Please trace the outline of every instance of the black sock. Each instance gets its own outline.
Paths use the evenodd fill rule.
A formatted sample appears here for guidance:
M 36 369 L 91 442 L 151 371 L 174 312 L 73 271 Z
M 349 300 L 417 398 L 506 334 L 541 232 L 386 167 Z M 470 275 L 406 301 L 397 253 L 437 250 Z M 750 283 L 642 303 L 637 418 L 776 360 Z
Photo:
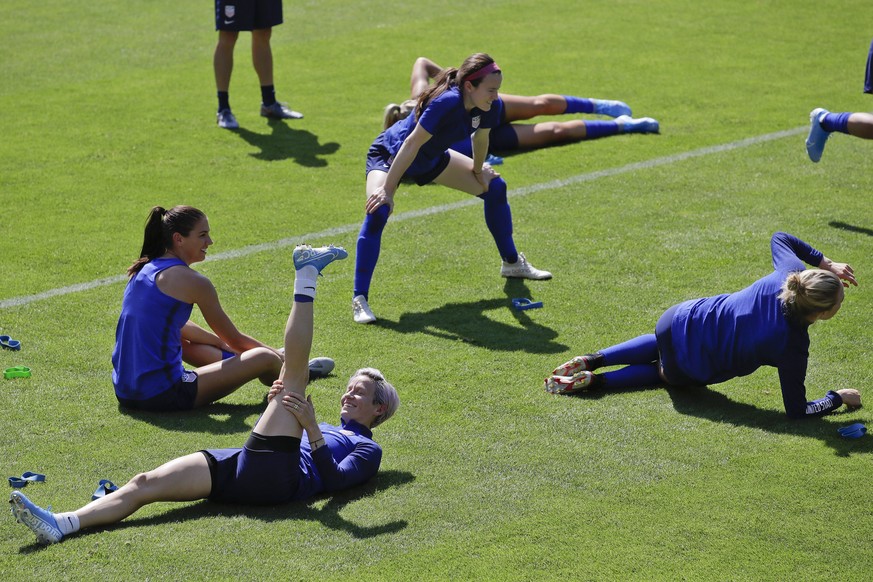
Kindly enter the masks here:
M 262 100 L 263 105 L 268 106 L 272 105 L 276 102 L 274 85 L 269 85 L 265 86 L 261 86 Z
M 582 356 L 588 361 L 588 370 L 594 370 L 603 366 L 604 364 L 604 358 L 603 354 L 599 353 L 589 354 Z
M 226 110 L 230 110 L 229 99 L 229 93 L 226 91 L 217 91 L 218 101 L 218 111 Z

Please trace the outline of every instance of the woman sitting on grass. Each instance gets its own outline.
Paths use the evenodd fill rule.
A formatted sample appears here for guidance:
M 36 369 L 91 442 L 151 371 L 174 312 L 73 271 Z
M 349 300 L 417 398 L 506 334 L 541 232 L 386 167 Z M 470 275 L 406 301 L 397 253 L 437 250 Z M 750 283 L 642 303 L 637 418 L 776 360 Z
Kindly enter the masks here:
M 308 498 L 317 494 L 350 488 L 363 483 L 375 475 L 380 465 L 382 450 L 372 439 L 371 429 L 391 417 L 400 404 L 396 391 L 377 370 L 370 368 L 359 369 L 351 378 L 341 399 L 340 427 L 317 422 L 311 398 L 304 396 L 308 378 L 308 360 L 313 334 L 315 288 L 319 272 L 333 260 L 347 258 L 344 249 L 330 246 L 321 248 L 299 247 L 293 252 L 296 274 L 293 303 L 284 335 L 286 359 L 281 378 L 273 384 L 268 405 L 242 448 L 205 450 L 175 459 L 153 470 L 136 476 L 116 491 L 98 499 L 73 512 L 56 514 L 35 505 L 19 491 L 12 491 L 10 499 L 13 515 L 35 533 L 40 544 L 56 543 L 78 530 L 119 522 L 147 504 L 164 501 L 182 502 L 202 499 L 246 505 L 274 505 Z
M 806 402 L 805 378 L 808 360 L 809 338 L 808 327 L 817 321 L 831 319 L 839 310 L 844 298 L 844 286 L 857 285 L 852 268 L 847 264 L 834 262 L 803 241 L 789 234 L 778 232 L 771 238 L 771 251 L 775 271 L 745 289 L 734 293 L 687 301 L 670 308 L 659 319 L 654 332 L 591 354 L 576 357 L 554 370 L 553 375 L 545 381 L 545 390 L 557 394 L 568 394 L 596 388 L 615 389 L 664 383 L 674 386 L 708 385 L 750 374 L 763 364 L 778 368 L 784 406 L 790 418 L 824 415 L 845 403 L 849 407 L 861 406 L 860 392 L 853 389 L 830 390 L 822 399 Z M 592 373 L 599 367 L 625 365 L 622 369 L 599 374 Z M 806 270 L 803 261 L 820 268 Z
M 152 209 L 146 223 L 141 257 L 128 269 L 129 281 L 125 290 L 121 313 L 116 330 L 116 344 L 112 356 L 115 393 L 120 404 L 126 408 L 155 411 L 178 411 L 201 407 L 225 396 L 256 377 L 268 386 L 278 377 L 283 361 L 282 354 L 238 330 L 221 307 L 215 287 L 208 278 L 190 268 L 192 264 L 205 260 L 208 248 L 212 243 L 208 220 L 203 212 L 190 206 L 177 206 L 169 210 L 157 206 Z M 189 320 L 195 303 L 214 334 Z M 184 370 L 183 361 L 198 367 L 193 371 Z

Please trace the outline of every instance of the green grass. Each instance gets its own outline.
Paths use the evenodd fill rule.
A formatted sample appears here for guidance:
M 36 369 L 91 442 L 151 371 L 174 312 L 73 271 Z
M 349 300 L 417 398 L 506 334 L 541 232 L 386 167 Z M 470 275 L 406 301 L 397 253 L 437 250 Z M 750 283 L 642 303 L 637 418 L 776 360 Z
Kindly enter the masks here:
M 821 164 L 809 164 L 802 146 L 808 111 L 820 105 L 839 112 L 870 109 L 860 86 L 869 36 L 864 3 L 621 1 L 602 3 L 508 1 L 461 2 L 289 2 L 273 41 L 278 96 L 307 115 L 301 122 L 270 125 L 257 116 L 258 90 L 242 35 L 230 95 L 243 130 L 235 134 L 214 128 L 211 6 L 162 1 L 89 5 L 13 0 L 0 23 L 7 58 L 0 60 L 0 201 L 0 302 L 122 274 L 140 249 L 143 222 L 151 205 L 194 204 L 208 213 L 218 254 L 337 228 L 327 241 L 353 248 L 362 213 L 364 153 L 379 128 L 381 107 L 406 96 L 409 67 L 419 54 L 455 66 L 469 53 L 485 49 L 505 68 L 504 92 L 522 94 L 549 92 L 620 99 L 662 123 L 661 136 L 624 136 L 511 156 L 499 170 L 517 195 L 512 200 L 517 244 L 536 265 L 556 273 L 552 282 L 505 283 L 478 204 L 400 220 L 404 213 L 459 202 L 463 195 L 438 187 L 401 187 L 396 216 L 387 229 L 371 296 L 380 324 L 354 327 L 349 316 L 353 260 L 332 266 L 320 285 L 314 353 L 337 358 L 337 375 L 310 386 L 320 418 L 334 423 L 345 377 L 362 364 L 379 366 L 402 392 L 399 415 L 375 432 L 385 451 L 381 476 L 360 491 L 277 508 L 242 508 L 201 503 L 151 505 L 119 525 L 78 535 L 46 549 L 10 517 L 0 520 L 0 572 L 50 579 L 640 579 L 865 579 L 873 569 L 871 441 L 838 439 L 836 427 L 871 420 L 866 409 L 803 423 L 786 420 L 774 369 L 696 391 L 653 389 L 564 398 L 543 393 L 542 377 L 567 358 L 650 331 L 663 309 L 684 299 L 738 289 L 769 271 L 769 234 L 786 229 L 854 267 L 862 286 L 850 290 L 839 317 L 813 327 L 807 387 L 812 398 L 831 388 L 871 386 L 872 352 L 870 144 L 838 134 L 831 138 Z M 66 512 L 86 502 L 102 477 L 123 483 L 138 472 L 200 448 L 240 445 L 263 406 L 263 389 L 255 382 L 205 410 L 189 414 L 129 415 L 120 413 L 112 395 L 110 357 L 123 286 L 116 283 L 0 309 L 0 331 L 23 341 L 21 353 L 0 352 L 0 366 L 29 365 L 35 377 L 0 384 L 3 476 L 39 471 L 49 479 L 25 490 L 36 502 Z M 290 252 L 286 246 L 197 265 L 217 285 L 224 307 L 241 329 L 269 343 L 279 344 L 290 297 Z M 669 157 L 794 128 L 796 135 L 680 160 Z M 514 312 L 508 300 L 521 295 L 544 301 L 543 310 Z M 574 177 L 611 168 L 612 175 L 578 181 Z M 537 189 L 540 184 L 564 180 L 566 186 Z

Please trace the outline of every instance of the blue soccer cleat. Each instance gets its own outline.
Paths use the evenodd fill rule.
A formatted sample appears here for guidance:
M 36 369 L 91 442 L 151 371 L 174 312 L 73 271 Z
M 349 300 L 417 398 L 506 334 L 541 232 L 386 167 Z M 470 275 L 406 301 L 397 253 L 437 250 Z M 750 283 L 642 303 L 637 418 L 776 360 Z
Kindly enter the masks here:
M 10 496 L 11 512 L 18 522 L 24 524 L 36 534 L 38 543 L 45 545 L 59 542 L 63 539 L 63 535 L 58 526 L 53 513 L 34 504 L 20 491 L 13 491 Z
M 810 114 L 810 130 L 806 142 L 806 147 L 808 155 L 812 162 L 816 163 L 820 161 L 824 148 L 829 137 L 830 133 L 821 126 L 821 119 L 830 112 L 822 108 L 816 108 Z
M 630 107 L 625 102 L 614 100 L 608 100 L 592 99 L 594 106 L 594 113 L 604 115 L 615 118 L 622 116 L 631 116 L 632 112 Z
M 327 265 L 336 260 L 341 260 L 347 258 L 348 254 L 344 248 L 331 245 L 324 247 L 313 248 L 309 245 L 301 245 L 296 247 L 293 253 L 293 259 L 294 265 L 297 270 L 309 265 L 313 266 L 318 270 L 319 274 Z
M 659 133 L 659 122 L 651 117 L 636 118 L 632 118 L 628 116 L 619 116 L 615 121 L 620 124 L 622 133 Z

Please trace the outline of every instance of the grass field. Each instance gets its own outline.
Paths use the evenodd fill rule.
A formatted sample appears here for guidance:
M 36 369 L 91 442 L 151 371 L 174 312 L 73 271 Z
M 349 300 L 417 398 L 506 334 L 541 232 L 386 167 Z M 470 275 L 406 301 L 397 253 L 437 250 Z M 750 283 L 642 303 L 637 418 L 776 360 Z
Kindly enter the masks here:
M 770 270 L 769 236 L 786 229 L 855 268 L 859 280 L 836 319 L 813 326 L 807 387 L 810 399 L 844 386 L 868 392 L 873 380 L 871 268 L 873 242 L 872 143 L 834 134 L 819 165 L 810 163 L 802 147 L 811 108 L 863 112 L 872 102 L 860 92 L 870 33 L 867 2 L 623 0 L 601 3 L 484 0 L 475 5 L 442 0 L 285 2 L 285 23 L 273 33 L 277 95 L 307 116 L 302 121 L 270 124 L 258 116 L 259 94 L 245 35 L 240 36 L 230 97 L 242 129 L 235 133 L 215 128 L 211 3 L 146 2 L 78 3 L 9 1 L 0 25 L 6 56 L 0 62 L 0 234 L 0 331 L 22 341 L 22 352 L 0 351 L 0 367 L 27 365 L 35 371 L 29 380 L 0 380 L 3 476 L 45 472 L 47 481 L 24 490 L 36 502 L 66 512 L 86 503 L 101 478 L 122 484 L 138 472 L 197 449 L 241 445 L 263 406 L 264 388 L 253 382 L 214 406 L 189 414 L 121 414 L 112 393 L 110 360 L 126 268 L 139 253 L 145 216 L 153 205 L 193 204 L 207 212 L 216 244 L 199 270 L 211 278 L 237 327 L 268 343 L 279 344 L 291 295 L 291 247 L 299 241 L 353 247 L 363 213 L 365 152 L 380 127 L 382 106 L 407 96 L 410 64 L 420 54 L 456 66 L 471 52 L 489 51 L 504 69 L 504 92 L 518 94 L 556 93 L 620 99 L 662 123 L 660 136 L 623 136 L 510 156 L 499 170 L 509 184 L 517 245 L 535 265 L 555 273 L 552 282 L 505 282 L 478 203 L 445 188 L 404 186 L 399 190 L 370 297 L 380 323 L 360 327 L 351 323 L 352 260 L 332 266 L 320 284 L 314 352 L 337 359 L 336 375 L 310 385 L 320 419 L 336 423 L 339 395 L 349 374 L 362 365 L 376 365 L 400 389 L 399 414 L 375 432 L 385 451 L 380 477 L 361 490 L 280 508 L 241 508 L 202 503 L 151 505 L 118 526 L 88 531 L 45 549 L 8 515 L 0 521 L 0 571 L 14 579 L 125 579 L 862 580 L 873 573 L 873 439 L 841 440 L 835 428 L 872 419 L 866 409 L 801 423 L 785 419 L 775 369 L 700 390 L 649 389 L 565 399 L 543 393 L 542 378 L 567 358 L 651 331 L 662 310 L 685 299 L 739 289 Z M 525 296 L 545 302 L 542 310 L 514 312 L 509 298 Z

